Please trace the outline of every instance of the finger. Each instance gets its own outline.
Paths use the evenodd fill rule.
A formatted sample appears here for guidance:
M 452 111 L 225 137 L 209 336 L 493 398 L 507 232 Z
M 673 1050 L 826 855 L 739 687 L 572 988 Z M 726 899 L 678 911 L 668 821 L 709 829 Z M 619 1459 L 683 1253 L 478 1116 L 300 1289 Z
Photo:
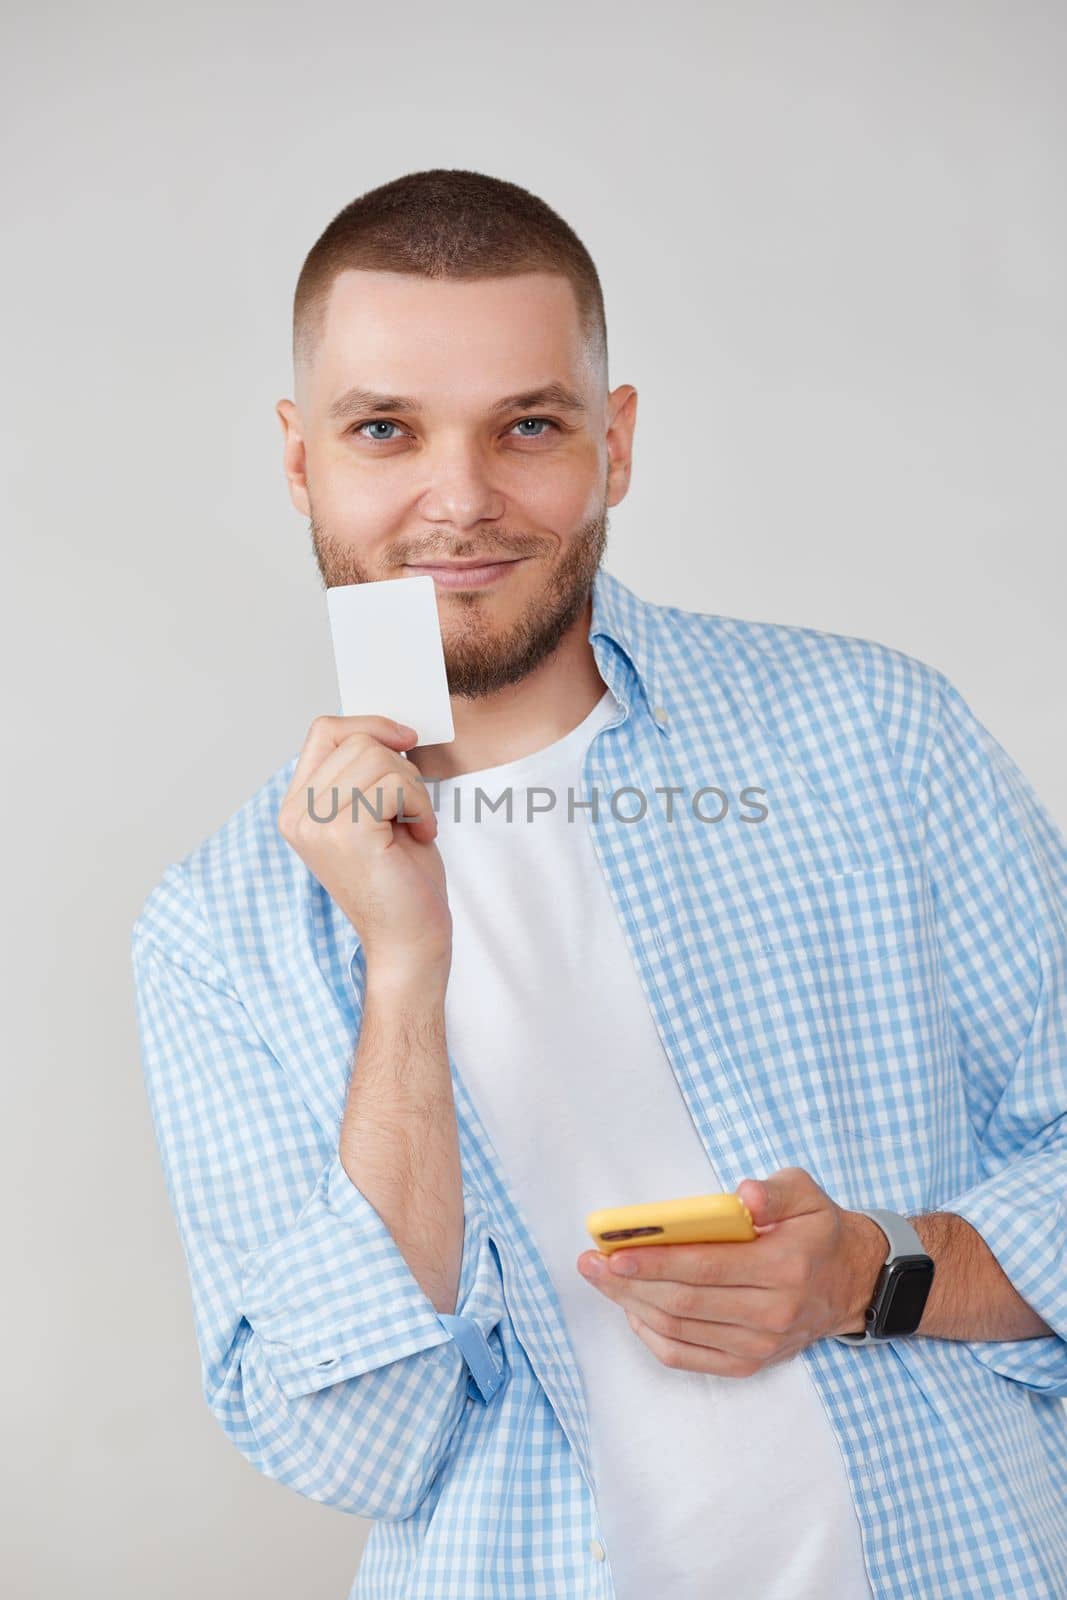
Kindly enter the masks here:
M 348 717 L 320 716 L 315 718 L 309 728 L 286 797 L 286 801 L 302 788 L 309 774 L 315 772 L 338 746 L 355 733 L 365 733 L 394 749 L 404 749 L 415 745 L 418 736 L 409 738 L 403 725 L 387 717 L 375 715 L 361 715 Z
M 631 1328 L 663 1365 L 681 1370 L 700 1372 L 726 1377 L 744 1377 L 753 1375 L 759 1369 L 760 1363 L 744 1359 L 718 1349 L 695 1345 L 663 1337 L 636 1318 L 628 1318 Z
M 347 764 L 328 778 L 319 798 L 318 775 L 313 774 L 309 784 L 315 794 L 317 808 L 327 813 L 332 810 L 331 790 L 337 789 L 339 816 L 342 812 L 352 824 L 379 831 L 390 844 L 393 838 L 392 822 L 403 817 L 415 837 L 427 842 L 437 835 L 437 823 L 428 789 L 415 770 L 400 762 L 379 746 L 373 744 L 350 753 Z
M 378 760 L 388 763 L 409 779 L 421 778 L 418 767 L 410 764 L 398 746 L 409 746 L 413 740 L 405 733 L 384 740 L 367 728 L 354 728 L 342 738 L 304 782 L 330 788 L 354 759 L 369 751 Z M 358 718 L 351 717 L 348 722 L 357 722 Z
M 601 1285 L 606 1296 L 641 1314 L 647 1310 L 662 1316 L 682 1317 L 693 1322 L 720 1323 L 746 1327 L 759 1327 L 768 1322 L 779 1307 L 772 1290 L 735 1287 L 716 1289 L 667 1282 L 622 1284 L 622 1280 Z
M 777 1224 L 802 1216 L 815 1214 L 833 1207 L 833 1202 L 811 1173 L 800 1167 L 782 1168 L 765 1179 L 744 1179 L 736 1188 L 739 1196 L 748 1206 L 755 1226 Z
M 624 1307 L 628 1319 L 635 1318 L 664 1338 L 721 1350 L 725 1353 L 763 1362 L 779 1355 L 790 1340 L 788 1336 L 759 1325 L 753 1326 L 732 1322 L 675 1316 L 650 1305 Z
M 712 1285 L 772 1287 L 776 1281 L 780 1258 L 779 1251 L 757 1240 L 752 1242 L 697 1243 L 630 1247 L 614 1251 L 608 1259 L 608 1272 L 622 1281 L 660 1280 Z M 633 1268 L 631 1272 L 621 1271 L 624 1266 Z
M 350 804 L 352 786 L 361 787 L 352 773 L 357 769 L 364 773 L 367 784 L 379 782 L 387 772 L 396 774 L 395 782 L 405 782 L 413 791 L 417 782 L 421 787 L 421 776 L 416 768 L 405 761 L 393 746 L 386 745 L 364 730 L 358 730 L 346 737 L 305 780 L 304 788 L 325 796 L 333 787 L 344 788 L 342 804 Z
M 404 784 L 406 795 L 414 796 L 418 791 L 425 793 L 425 787 L 416 767 L 407 763 L 393 747 L 400 741 L 411 744 L 413 735 L 392 735 L 392 747 L 367 730 L 359 729 L 347 735 L 327 754 L 319 766 L 307 773 L 299 788 L 293 784 L 282 808 L 296 809 L 299 815 L 313 807 L 319 817 L 328 817 L 334 809 L 333 790 L 337 791 L 337 810 L 350 809 L 352 787 L 362 788 L 385 780 L 387 771 L 396 775 L 387 782 Z M 357 762 L 364 762 L 358 770 L 363 776 L 363 785 L 353 774 Z M 420 833 L 429 838 L 436 830 L 436 824 L 428 833 L 424 825 Z M 397 815 L 396 808 L 389 815 Z

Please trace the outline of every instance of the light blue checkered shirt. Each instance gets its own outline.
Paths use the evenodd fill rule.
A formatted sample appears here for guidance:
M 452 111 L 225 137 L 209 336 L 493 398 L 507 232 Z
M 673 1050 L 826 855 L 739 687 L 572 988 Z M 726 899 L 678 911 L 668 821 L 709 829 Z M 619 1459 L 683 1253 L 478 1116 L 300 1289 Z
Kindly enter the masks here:
M 600 674 L 621 703 L 620 718 L 594 736 L 582 764 L 586 791 L 682 789 L 669 823 L 665 804 L 603 803 L 592 831 L 597 855 L 686 1105 L 724 1188 L 790 1165 L 806 1168 L 842 1207 L 954 1212 L 968 1220 L 1055 1335 L 1015 1342 L 961 1342 L 916 1336 L 857 1347 L 824 1338 L 802 1352 L 842 1451 L 877 1597 L 1067 1597 L 1067 1406 L 1067 1079 L 1067 844 L 1021 772 L 941 672 L 890 647 L 857 638 L 646 603 L 602 568 L 596 579 L 590 639 Z M 556 1600 L 613 1595 L 611 1556 L 600 1531 L 583 1388 L 555 1291 L 463 1081 L 463 1063 L 450 1055 L 464 1178 L 465 1240 L 455 1316 L 436 1312 L 376 1211 L 342 1169 L 336 1149 L 362 1011 L 365 965 L 354 929 L 277 830 L 277 816 L 296 755 L 211 836 L 161 875 L 132 931 L 144 1074 L 166 1180 L 188 1263 L 205 1400 L 230 1439 L 257 1469 L 307 1497 L 375 1521 L 350 1595 L 365 1600 Z M 763 789 L 764 821 L 701 821 L 687 797 L 712 786 L 735 798 L 746 785 Z M 744 1477 L 740 1440 L 738 1493 L 761 1495 Z M 722 805 L 713 795 L 696 808 L 714 818 Z

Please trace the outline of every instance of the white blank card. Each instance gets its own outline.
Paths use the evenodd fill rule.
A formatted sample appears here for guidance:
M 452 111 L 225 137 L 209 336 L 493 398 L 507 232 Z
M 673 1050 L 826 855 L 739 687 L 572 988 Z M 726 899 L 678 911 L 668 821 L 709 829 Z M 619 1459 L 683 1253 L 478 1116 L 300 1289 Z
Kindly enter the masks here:
M 382 714 L 416 729 L 419 745 L 446 743 L 455 738 L 434 580 L 429 574 L 332 587 L 327 590 L 328 609 L 343 716 Z

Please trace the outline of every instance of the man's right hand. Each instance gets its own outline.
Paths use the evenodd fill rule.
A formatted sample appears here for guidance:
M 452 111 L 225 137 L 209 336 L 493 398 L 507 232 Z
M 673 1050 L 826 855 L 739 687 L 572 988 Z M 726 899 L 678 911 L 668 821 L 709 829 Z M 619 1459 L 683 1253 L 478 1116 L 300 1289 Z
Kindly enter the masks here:
M 437 824 L 428 792 L 413 764 L 397 753 L 416 744 L 418 734 L 383 716 L 363 715 L 346 717 L 320 716 L 312 722 L 278 816 L 278 829 L 352 923 L 363 945 L 368 967 L 380 978 L 446 984 L 451 962 L 452 930 L 443 861 L 436 844 Z M 337 790 L 336 817 L 323 822 L 334 810 L 333 789 Z M 401 815 L 418 819 L 408 824 L 394 820 Z M 353 788 L 366 800 L 357 800 L 353 816 Z

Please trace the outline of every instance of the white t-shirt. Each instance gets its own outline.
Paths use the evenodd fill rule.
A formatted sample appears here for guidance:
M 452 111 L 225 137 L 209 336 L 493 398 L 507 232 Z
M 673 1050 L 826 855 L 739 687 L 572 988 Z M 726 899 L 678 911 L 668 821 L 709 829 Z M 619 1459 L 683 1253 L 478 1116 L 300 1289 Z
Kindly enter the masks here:
M 599 1520 L 619 1600 L 741 1600 L 871 1600 L 857 1519 L 837 1440 L 807 1369 L 799 1357 L 742 1379 L 666 1368 L 632 1331 L 622 1309 L 581 1277 L 574 1262 L 592 1243 L 583 1220 L 593 1208 L 721 1190 L 666 1056 L 597 858 L 586 810 L 567 821 L 567 789 L 584 801 L 580 765 L 595 732 L 617 715 L 619 703 L 608 688 L 593 711 L 563 739 L 528 757 L 432 784 L 453 920 L 453 956 L 445 1009 L 448 1042 L 558 1292 L 587 1398 Z M 554 808 L 527 819 L 526 786 L 548 786 L 557 795 Z M 512 788 L 512 812 L 473 809 L 477 786 L 493 800 Z

